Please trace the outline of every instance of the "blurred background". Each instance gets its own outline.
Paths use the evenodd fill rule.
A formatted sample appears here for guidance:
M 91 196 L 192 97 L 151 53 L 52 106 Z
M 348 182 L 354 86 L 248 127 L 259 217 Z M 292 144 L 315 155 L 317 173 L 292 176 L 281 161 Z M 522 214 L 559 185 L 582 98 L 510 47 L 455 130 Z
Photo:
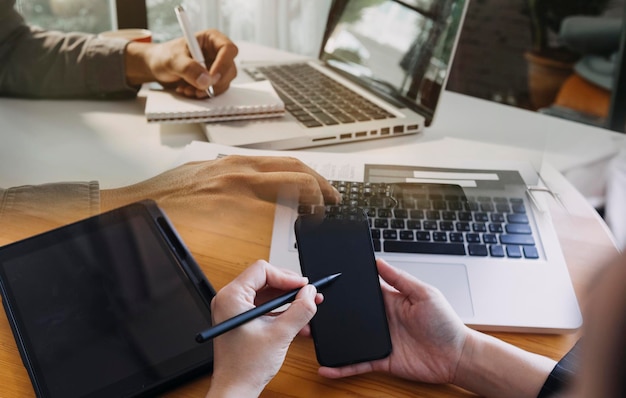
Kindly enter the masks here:
M 447 87 L 451 91 L 590 124 L 605 126 L 611 104 L 612 79 L 618 58 L 619 37 L 624 13 L 624 0 L 471 0 Z M 118 5 L 141 1 L 154 41 L 164 41 L 181 35 L 173 10 L 174 6 L 182 3 L 188 10 L 196 29 L 217 28 L 229 35 L 232 39 L 249 41 L 313 57 L 318 54 L 325 21 L 332 0 L 117 0 Z M 66 31 L 82 31 L 95 33 L 116 28 L 116 0 L 17 0 L 17 7 L 29 22 L 45 28 Z M 587 21 L 570 21 L 575 16 L 583 16 L 599 20 L 596 25 Z M 593 48 L 594 41 L 614 44 L 597 49 Z M 415 0 L 426 8 L 435 0 Z M 566 24 L 569 28 L 564 37 L 562 29 Z M 378 0 L 362 0 L 375 4 Z

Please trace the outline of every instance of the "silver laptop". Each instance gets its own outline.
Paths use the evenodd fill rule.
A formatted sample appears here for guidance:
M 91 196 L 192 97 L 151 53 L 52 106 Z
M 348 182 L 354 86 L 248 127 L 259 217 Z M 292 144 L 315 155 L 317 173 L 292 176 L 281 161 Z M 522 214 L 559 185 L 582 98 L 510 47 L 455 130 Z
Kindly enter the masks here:
M 239 73 L 255 80 L 269 79 L 285 104 L 288 113 L 285 117 L 262 120 L 231 122 L 202 125 L 210 142 L 234 146 L 280 150 L 301 148 L 419 133 L 432 122 L 439 97 L 445 85 L 467 6 L 467 0 L 383 0 L 376 2 L 360 0 L 335 0 L 330 10 L 319 59 L 301 63 L 250 65 Z
M 578 329 L 582 323 L 582 317 L 560 246 L 550 216 L 540 198 L 530 193 L 528 181 L 537 177 L 532 167 L 513 169 L 478 169 L 375 164 L 366 164 L 363 182 L 332 181 L 344 197 L 343 206 L 327 209 L 340 214 L 355 206 L 363 208 L 369 215 L 376 254 L 395 266 L 440 289 L 457 313 L 466 324 L 480 330 L 561 333 Z M 298 258 L 293 226 L 299 212 L 307 212 L 307 208 L 283 198 L 277 207 L 269 262 L 298 271 Z

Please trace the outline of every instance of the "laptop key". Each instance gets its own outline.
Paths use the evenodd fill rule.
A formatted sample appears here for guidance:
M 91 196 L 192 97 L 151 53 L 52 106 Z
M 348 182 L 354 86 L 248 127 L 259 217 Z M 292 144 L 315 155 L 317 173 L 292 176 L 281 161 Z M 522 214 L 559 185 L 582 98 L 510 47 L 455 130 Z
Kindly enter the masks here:
M 389 227 L 388 220 L 383 218 L 376 218 L 374 221 L 374 227 L 377 228 L 387 228 Z
M 421 221 L 417 220 L 407 220 L 407 227 L 408 229 L 417 230 L 421 229 Z
M 390 241 L 384 241 L 383 246 L 385 252 L 410 253 L 434 254 L 466 255 L 465 245 L 461 243 L 449 243 L 427 242 Z
M 296 118 L 297 119 L 301 122 L 315 121 L 314 117 L 312 116 L 308 113 L 301 113 L 297 115 L 294 115 Z
M 439 224 L 439 229 L 443 231 L 454 231 L 454 223 L 450 221 L 440 221 Z
M 412 230 L 403 230 L 401 231 L 400 232 L 400 239 L 403 240 L 410 240 L 412 241 L 414 237 L 414 234 Z
M 490 253 L 492 257 L 504 257 L 504 250 L 503 246 L 499 245 L 490 245 Z
M 495 234 L 483 234 L 483 242 L 489 244 L 496 244 L 498 243 L 497 238 Z
M 470 231 L 470 224 L 467 222 L 458 222 L 457 221 L 456 226 L 457 231 Z
M 458 215 L 458 219 L 461 221 L 473 221 L 472 213 L 470 212 L 459 212 Z
M 500 243 L 507 245 L 530 245 L 534 246 L 535 242 L 532 235 L 515 234 L 500 234 Z
M 488 254 L 487 246 L 482 244 L 469 244 L 468 247 L 468 251 L 470 256 L 487 256 Z
M 393 211 L 394 217 L 404 219 L 408 218 L 408 211 L 405 209 L 394 209 Z
M 524 257 L 528 259 L 538 259 L 539 255 L 537 250 L 535 246 L 524 246 L 523 249 Z
M 507 217 L 507 221 L 510 223 L 528 224 L 529 220 L 526 214 L 508 214 Z
M 491 217 L 491 221 L 495 223 L 503 223 L 504 221 L 504 215 L 501 213 L 492 213 L 490 219 Z
M 315 120 L 309 120 L 311 121 L 300 122 L 306 127 L 310 127 L 308 128 L 315 127 L 319 127 L 323 125 Z
M 438 225 L 436 221 L 428 221 L 428 220 L 423 222 L 423 228 L 426 230 L 436 230 L 438 229 Z
M 431 233 L 428 231 L 417 231 L 416 234 L 416 239 L 419 241 L 430 241 L 431 237 Z
M 489 232 L 495 233 L 499 233 L 503 232 L 503 228 L 501 224 L 497 223 L 493 223 L 489 225 Z
M 350 123 L 355 121 L 356 120 L 352 117 L 344 113 L 339 113 L 341 114 L 334 114 L 335 117 L 339 122 L 344 123 Z
M 513 212 L 519 214 L 523 214 L 527 212 L 523 203 L 512 204 L 511 208 Z
M 396 230 L 386 229 L 384 230 L 383 231 L 383 239 L 390 239 L 394 240 L 397 239 L 398 235 Z
M 480 240 L 480 235 L 476 233 L 467 233 L 466 236 L 466 241 L 469 243 L 478 243 L 482 240 Z
M 351 112 L 350 115 L 351 116 L 358 121 L 364 121 L 371 120 L 371 118 L 366 115 L 359 112 Z
M 405 223 L 404 219 L 392 219 L 391 218 L 390 223 L 391 228 L 400 229 L 404 229 L 405 227 Z
M 326 125 L 335 125 L 339 124 L 339 122 L 333 118 L 326 114 L 322 112 L 323 113 L 315 113 L 315 117 L 321 122 Z
M 529 224 L 507 224 L 505 227 L 506 232 L 509 234 L 530 234 L 533 232 L 532 231 Z
M 433 241 L 440 242 L 446 242 L 447 240 L 447 234 L 444 232 L 433 232 L 432 237 L 433 237 Z
M 449 238 L 451 242 L 464 242 L 464 237 L 462 233 L 454 232 L 453 232 L 449 234 Z
M 511 258 L 521 258 L 522 256 L 521 251 L 519 246 L 507 246 L 506 248 L 507 256 Z

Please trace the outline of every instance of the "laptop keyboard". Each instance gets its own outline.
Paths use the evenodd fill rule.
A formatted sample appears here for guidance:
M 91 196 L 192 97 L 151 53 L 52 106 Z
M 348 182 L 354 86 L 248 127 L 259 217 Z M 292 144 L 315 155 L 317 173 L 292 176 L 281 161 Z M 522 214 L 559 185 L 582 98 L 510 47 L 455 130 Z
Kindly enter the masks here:
M 392 184 L 337 181 L 330 181 L 343 196 L 342 205 L 326 205 L 326 210 L 331 216 L 346 217 L 363 208 L 369 219 L 374 249 L 377 252 L 416 253 L 429 254 L 464 255 L 486 257 L 539 259 L 539 255 L 523 199 L 519 198 L 481 196 L 471 197 L 428 188 L 423 184 L 412 190 L 411 195 L 394 196 Z M 311 212 L 310 208 L 302 206 L 298 212 Z
M 310 128 L 372 120 L 394 118 L 392 114 L 305 63 L 249 68 L 244 70 L 256 80 L 268 79 L 272 84 L 285 105 L 286 110 L 290 113 L 304 126 Z

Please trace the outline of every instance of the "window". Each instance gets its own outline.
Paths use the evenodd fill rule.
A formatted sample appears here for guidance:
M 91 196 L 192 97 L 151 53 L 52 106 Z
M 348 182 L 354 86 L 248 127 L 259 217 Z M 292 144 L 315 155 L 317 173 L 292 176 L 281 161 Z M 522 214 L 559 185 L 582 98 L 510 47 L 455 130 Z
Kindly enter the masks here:
M 182 35 L 174 10 L 175 6 L 182 4 L 186 6 L 185 2 L 180 0 L 146 0 L 147 11 L 148 15 L 148 28 L 153 32 L 153 40 L 156 42 L 163 42 Z
M 153 42 L 161 42 L 182 36 L 173 8 L 181 3 L 188 11 L 195 30 L 210 28 L 219 29 L 234 40 L 245 40 L 311 56 L 317 56 L 327 14 L 332 0 L 145 0 L 148 27 L 152 32 Z M 131 0 L 16 0 L 17 8 L 30 24 L 53 30 L 96 33 L 117 28 L 116 4 Z M 433 0 L 410 0 L 428 5 Z M 134 21 L 133 16 L 125 12 L 124 16 Z M 138 16 L 145 25 L 146 15 Z
M 111 1 L 101 0 L 17 0 L 16 4 L 19 11 L 29 23 L 47 29 L 65 31 L 76 31 L 96 33 L 112 29 L 112 9 L 110 5 Z
M 68 32 L 73 31 L 92 33 L 97 33 L 113 29 L 117 27 L 115 0 L 17 0 L 16 4 L 18 10 L 24 17 L 27 22 L 45 29 L 56 30 Z M 182 35 L 174 12 L 174 6 L 181 4 L 181 0 L 146 0 L 148 24 L 149 29 L 153 32 L 153 41 L 162 42 Z

